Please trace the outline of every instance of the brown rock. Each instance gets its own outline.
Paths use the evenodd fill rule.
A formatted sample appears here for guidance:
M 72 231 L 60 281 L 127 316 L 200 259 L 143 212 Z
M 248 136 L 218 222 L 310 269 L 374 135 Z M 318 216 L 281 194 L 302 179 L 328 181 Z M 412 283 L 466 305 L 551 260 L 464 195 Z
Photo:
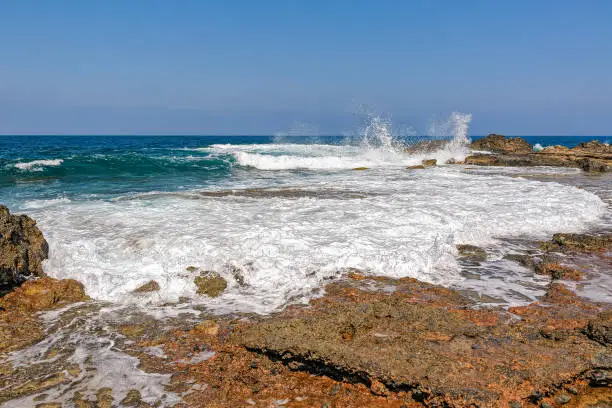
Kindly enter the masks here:
M 472 149 L 489 151 L 496 153 L 529 153 L 533 152 L 533 146 L 523 139 L 519 137 L 515 138 L 506 138 L 504 135 L 490 134 L 486 137 L 475 141 L 471 144 Z
M 597 318 L 590 321 L 585 329 L 585 332 L 588 337 L 604 345 L 612 346 L 612 310 L 608 310 L 599 314 Z
M 85 293 L 83 285 L 79 282 L 71 279 L 59 280 L 47 277 L 34 280 L 28 281 L 5 296 L 0 299 L 0 307 L 7 309 L 24 311 L 29 313 L 61 307 L 68 304 L 88 300 L 89 298 Z
M 41 232 L 36 226 L 36 222 L 26 215 L 11 215 L 6 207 L 0 204 L 0 289 L 9 290 L 18 285 L 30 276 L 43 276 L 42 261 L 48 257 L 48 245 Z
M 420 169 L 425 169 L 425 166 L 423 165 L 416 165 L 412 166 L 408 166 L 407 169 L 411 170 Z
M 202 271 L 200 275 L 194 278 L 194 282 L 197 287 L 197 293 L 206 295 L 210 297 L 217 297 L 226 289 L 227 285 L 227 281 L 218 274 L 214 272 L 208 271 Z
M 580 280 L 584 274 L 579 271 L 569 267 L 561 265 L 558 263 L 535 263 L 535 269 L 536 273 L 550 276 L 554 280 L 564 279 L 573 280 Z
M 144 293 L 148 292 L 159 291 L 160 290 L 160 286 L 156 281 L 152 280 L 137 288 L 132 292 L 137 293 Z
M 561 250 L 566 251 L 595 252 L 600 252 L 608 249 L 612 249 L 612 234 L 593 235 L 581 234 L 569 234 L 559 233 L 553 235 L 552 243 L 558 245 Z
M 429 167 L 436 166 L 437 162 L 437 160 L 435 159 L 429 159 L 427 160 L 423 160 L 422 163 L 425 167 Z
M 353 170 L 358 171 L 369 170 L 369 168 L 367 167 L 355 167 L 357 168 L 353 168 Z

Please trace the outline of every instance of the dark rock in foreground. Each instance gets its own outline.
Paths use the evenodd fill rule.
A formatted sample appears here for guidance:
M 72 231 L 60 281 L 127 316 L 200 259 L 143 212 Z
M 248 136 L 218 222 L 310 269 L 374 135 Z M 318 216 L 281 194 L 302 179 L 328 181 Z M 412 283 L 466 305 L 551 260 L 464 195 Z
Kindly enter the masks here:
M 42 268 L 42 261 L 48 257 L 48 245 L 41 232 L 36 226 L 36 222 L 26 215 L 11 215 L 7 207 L 0 205 L 0 291 L 8 291 L 21 283 L 28 277 L 44 276 Z

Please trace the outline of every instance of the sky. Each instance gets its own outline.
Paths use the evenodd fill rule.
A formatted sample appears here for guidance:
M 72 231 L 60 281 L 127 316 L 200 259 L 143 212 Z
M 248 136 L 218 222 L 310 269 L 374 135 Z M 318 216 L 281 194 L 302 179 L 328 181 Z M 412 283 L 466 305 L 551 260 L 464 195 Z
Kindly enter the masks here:
M 396 127 L 410 127 L 425 135 L 430 123 L 457 111 L 473 114 L 471 134 L 503 133 L 510 135 L 612 135 L 612 0 L 461 0 L 364 1 L 360 0 L 219 0 L 215 1 L 107 0 L 0 0 L 0 134 L 271 134 L 298 128 L 321 134 L 339 134 L 354 129 L 364 108 L 390 118 Z

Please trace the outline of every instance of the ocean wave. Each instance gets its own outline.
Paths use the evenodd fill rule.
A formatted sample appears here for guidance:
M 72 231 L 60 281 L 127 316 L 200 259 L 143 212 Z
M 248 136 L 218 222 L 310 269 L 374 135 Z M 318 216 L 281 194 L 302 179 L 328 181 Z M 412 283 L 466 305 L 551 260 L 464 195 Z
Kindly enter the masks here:
M 44 160 L 36 160 L 28 162 L 23 162 L 15 163 L 14 167 L 20 170 L 29 171 L 42 171 L 44 167 L 56 167 L 61 165 L 65 161 L 62 159 L 48 159 Z

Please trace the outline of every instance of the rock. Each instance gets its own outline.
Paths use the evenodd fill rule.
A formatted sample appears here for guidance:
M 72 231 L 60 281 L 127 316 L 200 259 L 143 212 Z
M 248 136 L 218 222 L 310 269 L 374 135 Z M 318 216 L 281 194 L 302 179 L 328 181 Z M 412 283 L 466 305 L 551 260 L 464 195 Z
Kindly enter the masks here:
M 447 140 L 425 140 L 408 146 L 404 149 L 406 153 L 413 154 L 432 153 L 436 151 L 440 150 L 444 148 L 448 145 L 449 141 Z
M 519 137 L 515 138 L 506 138 L 504 135 L 490 134 L 486 137 L 472 142 L 471 149 L 488 151 L 496 153 L 529 153 L 533 152 L 533 146 L 523 139 Z
M 194 278 L 194 282 L 197 288 L 197 293 L 206 295 L 210 297 L 217 297 L 226 289 L 227 285 L 227 281 L 215 272 L 207 271 L 202 271 L 200 275 Z
M 509 402 L 509 407 L 512 408 L 522 408 L 522 403 L 518 401 L 514 400 L 513 400 Z
M 211 320 L 205 320 L 194 327 L 194 331 L 200 334 L 208 336 L 217 336 L 219 332 L 219 328 L 215 321 Z
M 79 282 L 71 279 L 59 280 L 47 277 L 26 282 L 2 298 L 0 298 L 0 307 L 6 309 L 23 311 L 31 313 L 43 310 L 54 309 L 71 303 L 89 300 L 89 298 L 85 293 L 83 285 Z
M 48 257 L 48 244 L 44 238 L 42 233 L 36 226 L 36 222 L 26 215 L 11 215 L 7 207 L 0 205 L 0 289 L 9 290 L 20 284 L 29 277 L 35 277 L 44 276 L 41 262 Z
M 552 242 L 560 247 L 560 249 L 564 251 L 569 250 L 569 251 L 592 252 L 600 252 L 608 249 L 612 249 L 612 234 L 595 235 L 579 234 L 569 234 L 559 233 L 553 235 Z
M 367 167 L 355 167 L 357 168 L 353 168 L 353 170 L 358 171 L 369 170 L 369 168 Z
M 608 346 L 612 345 L 612 310 L 607 310 L 599 314 L 597 318 L 590 321 L 584 330 L 586 335 L 591 339 L 600 343 Z
M 134 389 L 130 390 L 129 390 L 126 396 L 121 402 L 121 406 L 132 407 L 138 407 L 138 406 L 141 402 L 141 394 L 138 390 Z
M 570 402 L 571 401 L 571 397 L 569 395 L 565 394 L 561 394 L 555 398 L 555 402 L 558 404 L 566 404 Z
M 548 263 L 545 262 L 541 263 L 535 263 L 535 272 L 542 275 L 546 275 L 550 276 L 554 280 L 566 279 L 571 280 L 579 280 L 583 277 L 583 273 L 579 271 L 569 267 L 561 265 L 557 263 Z
M 408 166 L 407 169 L 411 170 L 420 169 L 425 169 L 425 166 L 423 165 L 416 165 L 412 166 Z
M 135 293 L 144 293 L 148 292 L 159 291 L 160 290 L 160 286 L 156 281 L 152 280 L 137 288 L 132 292 Z
M 487 255 L 485 251 L 481 248 L 473 245 L 465 244 L 456 245 L 456 247 L 462 257 L 469 259 L 473 261 L 480 262 L 487 260 Z
M 422 163 L 425 167 L 431 167 L 436 166 L 437 162 L 437 160 L 435 159 L 426 159 L 428 160 L 423 160 Z
M 590 158 L 583 158 L 576 161 L 579 167 L 588 172 L 606 172 L 611 171 L 611 165 L 608 161 L 598 159 Z
M 551 146 L 535 152 L 527 142 L 520 138 L 506 138 L 500 135 L 490 135 L 472 143 L 472 148 L 476 150 L 487 150 L 494 154 L 477 154 L 466 157 L 465 164 L 492 166 L 552 166 L 580 168 L 589 172 L 607 172 L 612 171 L 612 147 L 595 141 L 583 143 L 576 147 L 571 149 L 561 146 Z
M 411 390 L 412 398 L 424 402 L 424 406 L 509 406 L 510 395 L 516 401 L 528 400 L 534 389 L 546 390 L 595 368 L 591 357 L 605 352 L 606 347 L 590 340 L 579 332 L 600 306 L 584 302 L 560 285 L 555 285 L 557 293 L 545 302 L 513 308 L 509 312 L 523 317 L 518 320 L 503 310 L 473 309 L 453 291 L 407 279 L 398 280 L 393 293 L 374 293 L 357 289 L 360 284 L 367 288 L 370 280 L 352 280 L 326 285 L 324 298 L 313 300 L 310 308 L 294 308 L 247 326 L 237 327 L 230 337 L 232 343 L 268 357 L 273 361 L 281 361 L 288 367 L 352 383 L 358 382 L 368 387 L 376 395 L 392 395 L 400 390 Z M 435 405 L 433 399 L 439 396 L 446 404 Z M 539 336 L 540 330 L 550 337 Z
M 546 402 L 542 402 L 540 406 L 542 408 L 555 408 L 552 405 Z

